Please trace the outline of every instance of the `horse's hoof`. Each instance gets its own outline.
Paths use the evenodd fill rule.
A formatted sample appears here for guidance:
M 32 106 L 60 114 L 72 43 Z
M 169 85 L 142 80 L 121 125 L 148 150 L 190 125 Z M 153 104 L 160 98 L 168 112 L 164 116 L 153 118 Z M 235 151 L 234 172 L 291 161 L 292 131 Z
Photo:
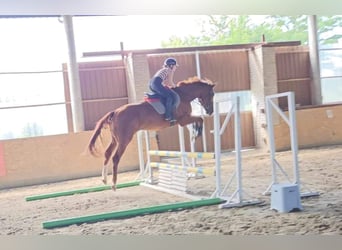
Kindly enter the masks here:
M 116 191 L 116 185 L 112 185 L 112 190 L 115 191 Z
M 103 179 L 102 182 L 105 184 L 107 184 L 107 180 Z

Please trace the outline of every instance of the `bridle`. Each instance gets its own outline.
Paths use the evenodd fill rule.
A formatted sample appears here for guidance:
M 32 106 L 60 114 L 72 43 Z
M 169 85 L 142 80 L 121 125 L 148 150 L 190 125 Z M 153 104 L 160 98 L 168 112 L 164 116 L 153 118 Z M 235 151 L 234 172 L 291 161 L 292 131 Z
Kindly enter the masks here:
M 207 113 L 209 113 L 209 111 L 211 107 L 211 103 L 204 104 L 203 99 L 201 98 L 197 98 L 200 105 L 204 108 Z M 213 89 L 210 93 L 212 99 L 213 95 L 214 97 L 214 93 Z

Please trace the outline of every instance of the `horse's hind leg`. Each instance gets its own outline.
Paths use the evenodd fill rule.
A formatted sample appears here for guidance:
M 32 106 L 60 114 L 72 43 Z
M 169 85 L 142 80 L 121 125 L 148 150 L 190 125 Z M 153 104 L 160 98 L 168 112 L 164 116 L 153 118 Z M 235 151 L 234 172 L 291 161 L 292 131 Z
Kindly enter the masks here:
M 114 138 L 113 137 L 112 141 L 107 148 L 105 152 L 105 159 L 103 164 L 102 173 L 102 180 L 104 184 L 108 184 L 107 183 L 108 167 L 110 163 L 109 160 L 112 155 L 113 151 L 114 150 L 116 146 L 116 142 Z
M 117 173 L 118 167 L 120 160 L 128 145 L 132 138 L 132 137 L 128 139 L 125 139 L 122 143 L 122 141 L 119 142 L 115 153 L 113 157 L 113 185 L 112 187 L 115 192 L 116 188 L 117 178 Z

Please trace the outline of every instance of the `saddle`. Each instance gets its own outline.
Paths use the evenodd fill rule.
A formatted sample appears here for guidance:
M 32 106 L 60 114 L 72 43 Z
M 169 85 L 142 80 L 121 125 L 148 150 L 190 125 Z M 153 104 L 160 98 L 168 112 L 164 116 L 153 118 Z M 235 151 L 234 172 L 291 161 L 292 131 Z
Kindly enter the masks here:
M 156 101 L 161 100 L 164 104 L 165 102 L 164 98 L 160 95 L 156 93 L 152 92 L 145 92 L 144 94 L 145 100 L 154 101 Z
M 148 102 L 156 111 L 158 113 L 162 115 L 163 114 L 165 114 L 165 98 L 158 94 L 153 92 L 145 92 L 144 95 L 144 101 Z M 180 102 L 180 98 L 178 94 L 177 93 L 176 98 L 173 108 L 174 109 L 178 107 Z

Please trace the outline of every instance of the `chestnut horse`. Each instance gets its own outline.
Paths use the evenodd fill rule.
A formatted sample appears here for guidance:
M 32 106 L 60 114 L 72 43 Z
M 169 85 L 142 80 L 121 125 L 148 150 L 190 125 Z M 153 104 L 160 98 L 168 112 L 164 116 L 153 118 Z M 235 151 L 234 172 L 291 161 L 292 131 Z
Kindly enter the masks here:
M 120 107 L 113 111 L 109 112 L 98 121 L 88 145 L 89 152 L 94 156 L 99 156 L 99 152 L 96 148 L 95 142 L 100 135 L 103 127 L 109 126 L 110 128 L 112 139 L 104 154 L 105 158 L 102 171 L 103 182 L 107 184 L 107 171 L 110 157 L 113 155 L 112 159 L 113 163 L 113 190 L 116 190 L 117 174 L 118 164 L 127 146 L 132 139 L 135 133 L 140 130 L 158 130 L 178 124 L 182 126 L 192 123 L 197 131 L 197 137 L 201 135 L 202 131 L 203 121 L 201 117 L 192 116 L 191 101 L 197 98 L 200 103 L 203 107 L 209 116 L 213 113 L 214 84 L 208 80 L 203 80 L 196 77 L 178 83 L 173 89 L 180 97 L 180 103 L 174 112 L 174 117 L 177 121 L 171 125 L 169 121 L 164 120 L 164 116 L 155 111 L 153 107 L 146 101 L 133 104 L 127 104 Z

